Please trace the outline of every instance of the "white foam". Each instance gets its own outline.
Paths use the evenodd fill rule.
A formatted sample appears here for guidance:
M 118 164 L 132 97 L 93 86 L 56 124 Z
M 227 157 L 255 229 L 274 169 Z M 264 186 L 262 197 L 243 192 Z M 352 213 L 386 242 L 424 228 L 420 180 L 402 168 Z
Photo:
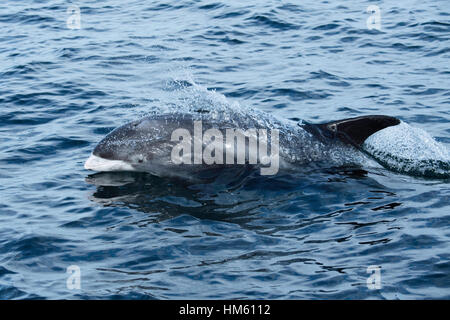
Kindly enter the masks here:
M 402 172 L 425 176 L 430 175 L 449 176 L 450 153 L 448 149 L 442 144 L 436 141 L 425 131 L 421 129 L 412 127 L 402 121 L 399 125 L 389 127 L 379 131 L 368 138 L 363 145 L 363 149 L 379 161 L 391 169 Z

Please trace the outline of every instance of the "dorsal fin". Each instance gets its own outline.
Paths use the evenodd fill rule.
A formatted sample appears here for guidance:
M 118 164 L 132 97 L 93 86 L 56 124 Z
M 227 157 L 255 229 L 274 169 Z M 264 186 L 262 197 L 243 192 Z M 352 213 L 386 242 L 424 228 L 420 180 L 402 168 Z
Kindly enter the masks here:
M 394 117 L 379 115 L 370 115 L 368 116 L 364 116 L 353 118 L 344 119 L 314 126 L 320 128 L 320 135 L 330 138 L 337 137 L 342 141 L 353 145 L 359 148 L 369 136 L 384 128 L 400 124 L 400 120 Z M 305 129 L 313 133 L 312 125 L 308 125 Z

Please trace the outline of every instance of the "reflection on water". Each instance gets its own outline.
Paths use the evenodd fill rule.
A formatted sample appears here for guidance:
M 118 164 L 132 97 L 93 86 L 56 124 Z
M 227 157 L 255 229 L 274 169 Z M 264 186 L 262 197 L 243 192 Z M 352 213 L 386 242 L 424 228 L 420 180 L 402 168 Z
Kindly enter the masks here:
M 90 197 L 91 200 L 104 206 L 125 207 L 147 213 L 149 223 L 156 223 L 183 215 L 189 215 L 198 219 L 236 223 L 242 227 L 270 234 L 286 229 L 300 229 L 304 226 L 334 217 L 343 213 L 352 211 L 362 206 L 374 211 L 394 209 L 402 204 L 398 202 L 391 202 L 381 205 L 385 201 L 396 197 L 396 194 L 367 176 L 368 172 L 359 168 L 335 168 L 299 173 L 292 173 L 270 177 L 259 175 L 257 171 L 244 167 L 238 167 L 223 171 L 216 177 L 200 184 L 176 178 L 162 178 L 146 173 L 122 172 L 91 174 L 85 181 L 97 187 Z M 352 185 L 345 196 L 346 202 L 343 198 L 343 193 L 337 196 L 335 186 L 342 192 L 348 182 Z M 342 209 L 326 212 L 334 197 L 337 206 L 343 204 Z M 273 216 L 267 217 L 263 211 L 276 211 Z M 366 190 L 357 188 L 356 192 L 351 190 L 356 185 L 363 185 Z M 276 217 L 277 225 L 269 225 Z M 283 225 L 283 221 L 289 222 L 287 227 Z M 291 212 L 295 205 L 295 212 Z
M 167 297 L 164 292 L 167 288 L 143 284 L 154 282 L 154 274 L 172 274 L 178 270 L 186 270 L 181 274 L 175 273 L 178 277 L 185 278 L 197 277 L 192 274 L 217 274 L 206 282 L 213 286 L 218 272 L 223 281 L 233 281 L 235 271 L 251 277 L 259 274 L 278 282 L 291 273 L 295 280 L 291 278 L 283 284 L 283 295 L 295 297 L 302 292 L 315 293 L 314 287 L 324 283 L 325 279 L 333 279 L 333 271 L 347 278 L 353 269 L 363 275 L 367 266 L 374 263 L 374 257 L 370 257 L 371 247 L 385 245 L 394 240 L 402 226 L 398 221 L 397 214 L 388 212 L 402 207 L 396 192 L 378 182 L 376 177 L 384 176 L 383 171 L 368 172 L 360 168 L 311 168 L 269 177 L 259 175 L 258 171 L 243 167 L 238 167 L 221 173 L 209 181 L 194 183 L 183 180 L 162 178 L 143 173 L 99 173 L 87 176 L 86 181 L 96 187 L 89 199 L 105 207 L 127 208 L 146 214 L 138 219 L 130 217 L 109 225 L 109 230 L 119 234 L 128 227 L 147 228 L 160 230 L 157 235 L 161 240 L 158 245 L 158 254 L 151 265 L 139 262 L 149 259 L 133 251 L 134 260 L 113 268 L 99 268 L 98 271 L 120 275 L 121 281 L 112 281 L 116 287 L 119 283 L 123 290 L 130 291 L 137 282 L 148 291 L 160 291 L 160 297 Z M 316 294 L 325 293 L 331 297 L 343 297 L 341 290 L 348 285 L 353 293 L 365 286 L 364 277 L 360 276 L 346 283 L 328 282 L 329 290 L 319 289 Z M 165 253 L 165 233 L 172 234 L 168 243 L 189 255 L 189 263 L 174 260 L 172 249 Z M 304 266 L 295 270 L 291 267 L 298 264 Z M 326 252 L 334 258 L 322 256 Z

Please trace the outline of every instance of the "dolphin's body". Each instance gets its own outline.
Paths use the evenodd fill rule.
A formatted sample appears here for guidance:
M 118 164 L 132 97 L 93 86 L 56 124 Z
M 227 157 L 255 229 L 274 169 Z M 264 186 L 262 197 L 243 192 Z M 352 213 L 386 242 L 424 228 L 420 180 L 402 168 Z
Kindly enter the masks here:
M 372 134 L 387 127 L 396 125 L 401 122 L 394 117 L 375 115 L 341 120 L 323 124 L 295 123 L 278 120 L 265 113 L 239 113 L 225 116 L 204 112 L 184 113 L 157 114 L 134 121 L 117 128 L 100 141 L 85 164 L 85 169 L 97 171 L 135 171 L 148 172 L 160 176 L 170 176 L 191 177 L 205 170 L 217 170 L 230 166 L 230 164 L 177 164 L 173 162 L 172 151 L 179 141 L 173 141 L 172 135 L 174 131 L 181 128 L 194 132 L 194 121 L 201 121 L 203 131 L 213 128 L 223 132 L 227 129 L 239 129 L 245 131 L 251 129 L 264 129 L 279 131 L 279 167 L 283 168 L 298 164 L 326 161 L 332 165 L 344 165 L 353 160 L 352 155 L 358 154 L 357 148 Z M 246 161 L 248 160 L 248 149 L 241 152 L 247 152 Z

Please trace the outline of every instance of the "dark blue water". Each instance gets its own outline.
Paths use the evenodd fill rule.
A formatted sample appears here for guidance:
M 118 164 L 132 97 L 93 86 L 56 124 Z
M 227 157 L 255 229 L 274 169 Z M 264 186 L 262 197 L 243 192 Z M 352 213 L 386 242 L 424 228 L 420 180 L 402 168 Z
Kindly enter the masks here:
M 81 29 L 68 29 L 67 1 L 3 1 L 0 5 L 0 299 L 46 298 L 51 299 L 82 298 L 246 298 L 397 299 L 450 298 L 450 185 L 448 180 L 415 177 L 380 168 L 320 168 L 309 165 L 296 173 L 265 177 L 243 169 L 242 174 L 209 183 L 199 184 L 136 173 L 94 174 L 83 169 L 83 164 L 97 142 L 112 129 L 156 109 L 192 103 L 228 103 L 254 107 L 284 118 L 298 118 L 318 122 L 368 114 L 388 114 L 426 131 L 449 148 L 450 92 L 450 4 L 447 0 L 425 1 L 182 1 L 75 1 L 81 10 Z M 368 30 L 366 7 L 373 3 L 381 8 L 381 30 Z M 366 284 L 368 266 L 381 266 L 381 289 L 370 290 Z M 66 268 L 75 264 L 81 269 L 81 289 L 68 289 Z M 205 89 L 192 98 L 189 87 L 193 82 Z

